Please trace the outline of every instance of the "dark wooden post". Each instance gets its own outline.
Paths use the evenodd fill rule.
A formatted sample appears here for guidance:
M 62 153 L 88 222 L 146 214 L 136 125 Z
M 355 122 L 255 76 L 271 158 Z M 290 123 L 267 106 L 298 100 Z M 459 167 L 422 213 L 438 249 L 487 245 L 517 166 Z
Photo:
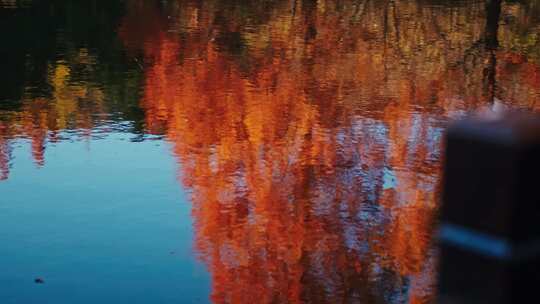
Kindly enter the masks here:
M 482 120 L 470 119 L 459 122 L 449 128 L 446 139 L 446 157 L 443 178 L 443 201 L 441 209 L 441 223 L 439 233 L 440 255 L 438 303 L 466 304 L 471 303 L 530 303 L 539 301 L 540 283 L 540 117 L 534 114 L 514 113 L 495 119 Z

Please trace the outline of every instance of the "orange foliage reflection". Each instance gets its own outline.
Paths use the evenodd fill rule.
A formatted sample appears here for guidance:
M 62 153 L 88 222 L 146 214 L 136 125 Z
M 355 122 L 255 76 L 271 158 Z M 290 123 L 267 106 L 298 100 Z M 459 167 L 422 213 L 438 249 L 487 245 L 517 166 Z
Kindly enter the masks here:
M 424 303 L 432 298 L 434 254 L 431 244 L 439 174 L 441 133 L 448 119 L 479 108 L 506 106 L 540 110 L 540 61 L 523 28 L 539 29 L 523 4 L 504 3 L 500 14 L 507 22 L 489 23 L 491 11 L 484 2 L 458 3 L 452 6 L 428 5 L 420 1 L 253 1 L 246 3 L 223 1 L 169 1 L 162 5 L 143 0 L 130 2 L 118 33 L 144 75 L 144 91 L 140 102 L 148 132 L 167 135 L 181 166 L 182 183 L 192 192 L 196 250 L 212 275 L 212 300 L 219 303 L 319 302 Z M 24 97 L 20 111 L 0 113 L 0 179 L 7 179 L 11 150 L 10 141 L 18 137 L 31 138 L 33 158 L 43 166 L 46 142 L 56 140 L 60 131 L 70 129 L 90 130 L 95 124 L 93 114 L 105 112 L 103 88 L 81 81 L 70 81 L 70 65 L 61 61 L 47 67 L 52 96 L 45 98 Z M 87 66 L 92 59 L 83 48 L 72 60 Z
M 439 169 L 441 132 L 447 119 L 470 110 L 500 104 L 535 109 L 540 90 L 536 77 L 538 66 L 525 57 L 518 63 L 508 50 L 494 51 L 488 11 L 480 2 L 455 7 L 423 6 L 415 1 L 396 2 L 300 1 L 228 5 L 220 1 L 171 3 L 166 17 L 155 4 L 139 1 L 131 6 L 119 32 L 129 50 L 144 57 L 145 90 L 141 102 L 149 132 L 167 134 L 181 165 L 182 183 L 191 190 L 196 234 L 196 249 L 212 275 L 212 301 L 220 303 L 328 302 L 425 303 L 432 297 L 434 255 L 431 245 Z M 137 25 L 149 23 L 143 30 Z

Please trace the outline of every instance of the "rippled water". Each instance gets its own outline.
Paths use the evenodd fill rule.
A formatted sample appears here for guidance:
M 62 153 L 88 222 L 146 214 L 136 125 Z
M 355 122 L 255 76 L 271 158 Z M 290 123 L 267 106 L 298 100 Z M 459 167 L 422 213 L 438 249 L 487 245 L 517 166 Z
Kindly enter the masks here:
M 436 253 L 432 240 L 438 204 L 442 136 L 447 122 L 473 111 L 490 111 L 509 107 L 540 111 L 540 3 L 536 1 L 371 1 L 367 0 L 219 1 L 34 1 L 0 0 L 0 244 L 0 299 L 2 303 L 203 303 L 429 303 L 435 298 Z

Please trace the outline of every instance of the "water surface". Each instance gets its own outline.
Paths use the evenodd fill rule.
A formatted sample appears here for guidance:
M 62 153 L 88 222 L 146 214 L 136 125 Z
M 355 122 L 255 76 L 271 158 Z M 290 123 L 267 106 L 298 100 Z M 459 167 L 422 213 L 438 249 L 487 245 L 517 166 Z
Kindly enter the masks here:
M 88 1 L 84 2 L 0 0 L 0 32 L 4 40 L 0 52 L 0 232 L 0 299 L 8 303 L 44 302 L 65 303 L 174 303 L 178 302 L 253 303 L 429 303 L 434 299 L 437 254 L 431 238 L 436 227 L 443 133 L 448 122 L 472 112 L 489 112 L 507 108 L 540 111 L 540 1 L 321 1 Z M 44 278 L 45 284 L 34 284 L 36 277 Z

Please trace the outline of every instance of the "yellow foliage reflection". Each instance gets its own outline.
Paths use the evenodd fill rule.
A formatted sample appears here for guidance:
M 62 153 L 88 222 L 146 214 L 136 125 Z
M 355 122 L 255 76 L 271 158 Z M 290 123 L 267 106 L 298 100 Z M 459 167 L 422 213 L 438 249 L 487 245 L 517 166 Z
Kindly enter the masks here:
M 35 97 L 28 93 L 23 93 L 20 111 L 0 111 L 0 130 L 0 179 L 7 179 L 9 170 L 10 152 L 11 148 L 9 142 L 14 138 L 30 138 L 33 158 L 38 166 L 42 166 L 45 162 L 44 155 L 46 143 L 59 140 L 58 133 L 67 129 L 81 129 L 83 135 L 88 134 L 94 125 L 95 115 L 104 112 L 103 105 L 104 95 L 101 89 L 91 83 L 70 80 L 70 65 L 62 61 L 48 65 L 47 82 L 51 87 L 51 96 Z M 73 58 L 72 65 L 77 64 L 89 65 L 91 60 L 85 49 L 81 49 L 78 55 Z

